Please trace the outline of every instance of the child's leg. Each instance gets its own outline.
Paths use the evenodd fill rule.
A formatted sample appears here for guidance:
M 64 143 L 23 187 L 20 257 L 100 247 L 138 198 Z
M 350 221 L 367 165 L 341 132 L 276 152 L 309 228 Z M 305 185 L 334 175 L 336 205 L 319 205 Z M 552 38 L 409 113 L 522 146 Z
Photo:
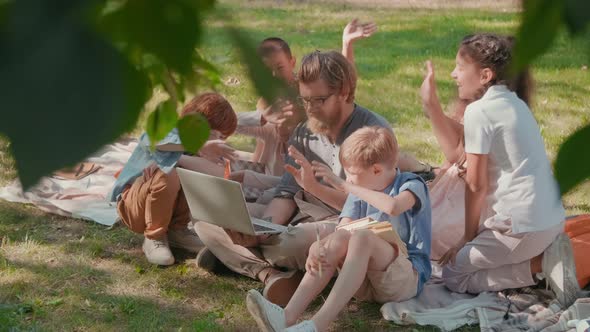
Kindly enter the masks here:
M 265 259 L 274 266 L 285 268 L 291 270 L 295 269 L 304 271 L 308 252 L 311 246 L 316 240 L 316 229 L 320 231 L 320 239 L 334 233 L 337 222 L 334 220 L 326 220 L 299 224 L 294 227 L 289 227 L 288 230 L 264 242 L 260 246 Z
M 330 263 L 330 267 L 322 267 L 322 277 L 318 273 L 314 274 L 306 273 L 297 289 L 285 309 L 285 315 L 287 326 L 293 325 L 308 306 L 320 293 L 325 287 L 334 275 L 337 267 L 346 256 L 349 240 L 352 234 L 347 231 L 338 231 L 329 235 L 324 246 L 326 254 L 326 260 Z
M 387 242 L 379 237 L 369 230 L 354 232 L 349 241 L 345 260 L 336 282 L 324 304 L 320 309 L 312 318 L 318 330 L 323 330 L 327 329 L 330 323 L 336 319 L 338 314 L 346 305 L 361 286 L 366 276 L 368 270 L 384 271 L 396 258 L 395 249 Z
M 544 231 L 516 234 L 508 234 L 489 229 L 484 230 L 472 241 L 465 245 L 457 254 L 455 263 L 447 265 L 443 269 L 443 278 L 446 286 L 453 291 L 463 293 L 479 293 L 485 291 L 497 291 L 534 285 L 535 282 L 531 268 L 531 259 L 541 254 L 563 230 L 562 224 Z
M 180 182 L 175 170 L 167 174 L 158 169 L 150 177 L 140 176 L 129 189 L 124 192 L 117 206 L 118 212 L 124 223 L 134 232 L 143 233 L 147 237 L 151 239 L 159 239 L 166 235 L 177 201 L 178 196 L 180 189 Z
M 179 187 L 177 198 L 174 204 L 173 215 L 172 213 L 170 228 L 177 229 L 185 229 L 190 221 L 191 217 L 190 210 L 183 190 Z

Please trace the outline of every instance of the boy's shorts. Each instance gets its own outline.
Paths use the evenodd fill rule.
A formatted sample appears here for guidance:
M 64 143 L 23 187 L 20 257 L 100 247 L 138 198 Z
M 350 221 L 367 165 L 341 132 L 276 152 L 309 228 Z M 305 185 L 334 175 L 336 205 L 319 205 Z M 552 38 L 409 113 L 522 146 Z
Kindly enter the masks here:
M 401 254 L 383 271 L 369 270 L 361 286 L 354 296 L 357 300 L 364 301 L 368 301 L 380 303 L 393 302 L 401 302 L 409 299 L 415 296 L 417 292 L 418 278 L 418 274 L 414 269 L 412 263 L 408 260 L 407 255 Z

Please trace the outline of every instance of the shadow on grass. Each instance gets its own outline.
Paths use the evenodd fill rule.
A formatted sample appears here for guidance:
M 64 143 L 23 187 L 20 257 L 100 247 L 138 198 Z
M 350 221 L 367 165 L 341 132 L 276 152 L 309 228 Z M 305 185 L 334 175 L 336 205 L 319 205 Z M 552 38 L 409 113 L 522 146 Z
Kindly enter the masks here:
M 238 327 L 239 323 L 224 320 L 223 326 L 216 321 L 224 318 L 224 310 L 201 310 L 187 301 L 166 301 L 174 291 L 186 298 L 191 295 L 227 300 L 227 290 L 232 288 L 222 281 L 195 278 L 171 279 L 169 283 L 161 280 L 165 275 L 158 278 L 156 287 L 162 295 L 154 298 L 144 295 L 110 294 L 106 291 L 120 278 L 116 273 L 94 268 L 90 265 L 71 263 L 52 267 L 46 263 L 33 263 L 3 259 L 3 264 L 16 273 L 24 275 L 22 279 L 4 283 L 0 289 L 0 327 L 8 329 L 34 329 L 41 326 L 44 330 L 73 329 L 87 327 L 97 328 L 102 326 L 109 330 L 114 328 L 132 331 L 163 330 L 186 328 L 197 331 L 224 330 Z M 174 270 L 183 265 L 179 265 L 168 270 Z

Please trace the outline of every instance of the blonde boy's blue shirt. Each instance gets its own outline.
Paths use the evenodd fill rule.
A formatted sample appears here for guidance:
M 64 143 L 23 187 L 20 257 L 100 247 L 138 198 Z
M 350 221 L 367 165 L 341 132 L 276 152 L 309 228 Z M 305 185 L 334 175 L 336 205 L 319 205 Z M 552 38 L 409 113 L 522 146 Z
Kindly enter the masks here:
M 169 173 L 176 165 L 183 152 L 175 152 L 151 150 L 149 137 L 144 132 L 140 137 L 138 144 L 120 174 L 107 198 L 108 201 L 112 202 L 116 201 L 124 189 L 126 185 L 131 183 L 142 174 L 144 169 L 154 163 L 165 173 Z M 181 144 L 177 128 L 173 128 L 164 139 L 160 141 L 157 145 L 172 144 Z
M 408 258 L 411 262 L 419 277 L 417 289 L 417 296 L 422 291 L 424 283 L 430 278 L 431 272 L 430 258 L 431 244 L 431 205 L 427 186 L 423 179 L 412 173 L 407 172 L 401 173 L 398 168 L 397 174 L 394 180 L 383 192 L 393 197 L 406 190 L 412 192 L 416 198 L 416 203 L 414 207 L 403 213 L 398 216 L 391 216 L 377 209 L 354 195 L 349 194 L 339 218 L 347 217 L 354 220 L 366 217 L 370 217 L 375 220 L 382 221 L 389 221 L 397 232 L 402 240 L 406 243 L 408 251 Z

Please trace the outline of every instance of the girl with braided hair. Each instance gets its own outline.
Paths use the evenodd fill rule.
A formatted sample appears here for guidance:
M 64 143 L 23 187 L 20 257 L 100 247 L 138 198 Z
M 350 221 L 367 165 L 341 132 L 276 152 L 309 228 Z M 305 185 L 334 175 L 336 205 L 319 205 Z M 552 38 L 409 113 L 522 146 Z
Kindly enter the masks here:
M 428 73 L 421 91 L 424 107 L 435 124 L 435 133 L 448 160 L 454 162 L 464 154 L 467 166 L 465 176 L 465 230 L 463 236 L 443 254 L 439 261 L 443 266 L 443 278 L 447 287 L 456 292 L 478 293 L 535 285 L 540 278 L 546 278 L 561 304 L 567 306 L 574 302 L 579 290 L 570 240 L 563 232 L 565 213 L 544 146 L 539 127 L 528 106 L 528 75 L 511 76 L 509 70 L 512 54 L 513 39 L 492 34 L 477 34 L 463 38 L 456 57 L 456 66 L 451 75 L 457 84 L 459 98 L 467 104 L 464 114 L 463 136 L 449 119 L 433 120 L 433 116 L 442 113 L 436 92 L 432 65 L 428 63 Z

